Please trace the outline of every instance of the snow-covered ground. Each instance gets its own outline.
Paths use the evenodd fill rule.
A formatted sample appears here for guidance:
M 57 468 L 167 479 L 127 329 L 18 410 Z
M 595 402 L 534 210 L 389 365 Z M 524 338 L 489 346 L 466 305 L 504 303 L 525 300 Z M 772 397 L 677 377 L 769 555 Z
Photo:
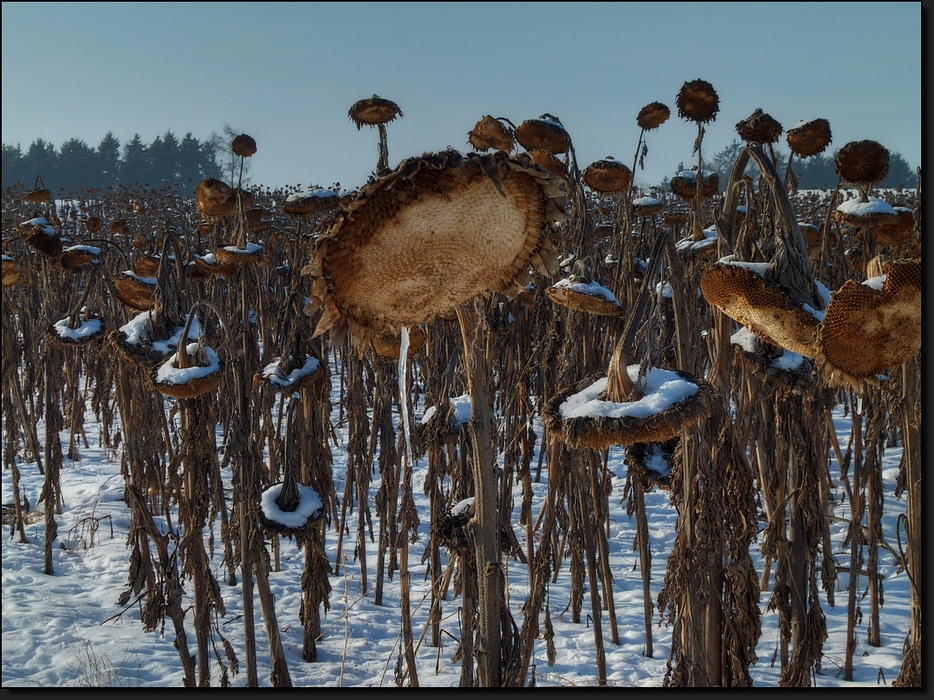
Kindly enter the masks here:
M 93 414 L 88 414 L 85 426 L 92 444 L 80 447 L 80 460 L 65 459 L 62 471 L 63 506 L 53 553 L 54 575 L 44 575 L 44 526 L 38 501 L 43 479 L 36 464 L 20 458 L 21 489 L 32 505 L 24 544 L 6 523 L 2 543 L 2 684 L 4 688 L 82 686 L 181 687 L 183 675 L 169 619 L 163 630 L 143 633 L 137 607 L 117 604 L 127 584 L 129 510 L 124 502 L 119 453 L 98 447 Z M 327 530 L 327 553 L 332 563 L 330 609 L 323 617 L 316 663 L 302 660 L 302 631 L 299 614 L 304 553 L 289 539 L 280 540 L 280 568 L 269 576 L 289 671 L 295 686 L 395 687 L 395 670 L 402 642 L 399 574 L 387 581 L 381 606 L 372 599 L 379 520 L 374 517 L 374 541 L 368 545 L 366 576 L 370 590 L 362 590 L 360 562 L 353 557 L 357 520 L 349 517 L 340 560 L 335 562 L 338 536 L 334 522 Z M 646 657 L 642 581 L 634 542 L 635 526 L 621 501 L 626 472 L 622 447 L 609 451 L 609 468 L 615 476 L 610 503 L 609 554 L 620 643 L 610 642 L 606 612 L 602 622 L 609 685 L 620 687 L 659 687 L 664 682 L 672 629 L 653 616 L 654 657 Z M 846 643 L 847 573 L 838 574 L 835 608 L 821 600 L 829 635 L 823 646 L 823 659 L 812 683 L 818 687 L 890 686 L 899 673 L 910 610 L 908 579 L 884 549 L 880 553 L 884 590 L 880 627 L 882 646 L 867 644 L 868 600 L 863 601 L 852 683 L 842 680 Z M 422 489 L 427 459 L 415 464 L 413 491 L 420 518 L 418 541 L 410 546 L 411 604 L 420 686 L 457 687 L 461 664 L 452 660 L 460 636 L 459 597 L 443 600 L 442 645 L 434 648 L 425 624 L 430 606 L 428 569 L 421 556 L 428 542 L 428 501 Z M 569 610 L 570 578 L 566 562 L 550 587 L 547 603 L 554 628 L 555 664 L 548 666 L 545 639 L 537 640 L 533 655 L 536 686 L 593 686 L 598 682 L 593 625 L 588 622 L 589 595 L 579 624 L 572 623 Z M 655 489 L 645 494 L 652 551 L 651 594 L 654 603 L 664 583 L 667 555 L 674 543 L 677 515 L 667 492 Z M 227 610 L 219 626 L 241 660 L 240 672 L 230 677 L 233 686 L 245 685 L 242 607 L 239 585 L 227 585 L 220 544 L 211 561 Z M 769 592 L 761 593 L 762 631 L 751 673 L 755 686 L 777 687 L 780 674 L 777 613 L 767 611 Z M 896 519 L 906 505 L 893 494 L 902 448 L 889 446 L 884 452 L 884 539 L 897 542 Z M 831 531 L 838 565 L 848 565 L 849 549 L 842 546 L 849 509 L 834 459 L 829 467 L 838 489 Z M 508 596 L 513 616 L 520 626 L 528 581 L 527 566 L 514 558 L 508 559 Z M 270 656 L 258 599 L 255 604 L 260 685 L 270 686 Z M 335 492 L 342 495 L 347 451 L 334 449 Z M 547 494 L 547 469 L 534 487 L 533 514 L 538 515 Z M 838 411 L 833 415 L 841 444 L 846 445 L 852 421 Z M 11 469 L 2 471 L 2 503 L 13 503 Z M 193 609 L 185 610 L 190 649 L 194 652 Z M 754 561 L 761 572 L 761 523 L 759 540 L 752 546 Z M 416 421 L 424 414 L 425 406 L 416 406 Z M 375 473 L 370 496 L 380 487 Z M 859 582 L 860 596 L 866 588 L 865 576 Z M 185 580 L 186 595 L 190 603 L 190 581 Z M 525 529 L 516 527 L 521 544 Z M 67 428 L 60 437 L 67 447 Z

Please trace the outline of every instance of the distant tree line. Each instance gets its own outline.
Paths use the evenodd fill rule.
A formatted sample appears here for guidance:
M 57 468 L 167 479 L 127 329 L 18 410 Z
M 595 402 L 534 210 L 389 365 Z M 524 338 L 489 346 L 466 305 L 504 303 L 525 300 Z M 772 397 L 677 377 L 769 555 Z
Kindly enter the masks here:
M 792 160 L 792 170 L 797 180 L 797 189 L 833 189 L 837 184 L 839 179 L 835 162 L 836 151 L 830 154 L 820 154 L 803 159 L 796 157 Z M 877 187 L 892 188 L 900 187 L 909 188 L 917 188 L 918 177 L 901 154 L 889 152 L 889 172 L 885 179 L 878 183 Z M 722 187 L 726 184 L 738 155 L 745 144 L 735 139 L 731 144 L 715 154 L 709 163 L 703 167 L 717 173 Z M 789 152 L 774 148 L 776 170 L 784 176 L 787 169 Z M 754 180 L 758 180 L 759 172 L 758 167 L 751 160 L 745 173 Z M 681 163 L 680 170 L 685 169 Z
M 27 190 L 32 189 L 38 176 L 53 195 L 77 193 L 88 188 L 104 190 L 118 186 L 128 189 L 158 189 L 177 184 L 179 193 L 186 196 L 193 195 L 196 187 L 205 178 L 221 178 L 230 152 L 230 140 L 212 133 L 208 140 L 200 141 L 189 132 L 181 140 L 169 129 L 148 144 L 144 143 L 138 133 L 123 146 L 111 131 L 107 133 L 95 149 L 79 138 L 67 139 L 58 149 L 51 143 L 41 138 L 36 139 L 24 153 L 20 145 L 2 144 L 2 190 L 15 187 L 18 183 Z

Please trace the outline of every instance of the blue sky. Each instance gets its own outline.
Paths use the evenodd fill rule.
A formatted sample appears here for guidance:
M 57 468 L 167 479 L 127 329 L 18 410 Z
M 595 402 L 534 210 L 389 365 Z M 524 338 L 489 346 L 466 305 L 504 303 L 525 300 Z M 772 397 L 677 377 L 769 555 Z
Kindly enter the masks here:
M 635 118 L 643 106 L 656 100 L 670 106 L 673 117 L 646 137 L 648 154 L 635 182 L 655 183 L 676 173 L 679 163 L 696 164 L 692 149 L 698 128 L 677 116 L 676 97 L 684 82 L 699 78 L 712 83 L 720 97 L 720 113 L 706 128 L 702 153 L 709 158 L 736 138 L 735 125 L 760 106 L 787 129 L 806 119 L 828 118 L 834 137 L 828 155 L 851 140 L 872 139 L 901 154 L 913 169 L 921 164 L 921 2 L 589 3 L 2 3 L 2 143 L 26 148 L 40 136 L 57 146 L 72 137 L 95 147 L 109 130 L 124 144 L 138 133 L 146 144 L 169 129 L 180 137 L 189 131 L 201 141 L 229 126 L 254 137 L 259 147 L 250 162 L 253 183 L 271 187 L 341 184 L 346 190 L 363 184 L 377 166 L 377 130 L 354 127 L 346 112 L 355 101 L 376 94 L 398 103 L 405 115 L 387 126 L 390 166 L 405 158 L 450 147 L 468 151 L 467 134 L 482 116 L 506 117 L 515 124 L 548 113 L 559 118 L 570 134 L 580 168 L 609 155 L 631 165 L 640 133 Z

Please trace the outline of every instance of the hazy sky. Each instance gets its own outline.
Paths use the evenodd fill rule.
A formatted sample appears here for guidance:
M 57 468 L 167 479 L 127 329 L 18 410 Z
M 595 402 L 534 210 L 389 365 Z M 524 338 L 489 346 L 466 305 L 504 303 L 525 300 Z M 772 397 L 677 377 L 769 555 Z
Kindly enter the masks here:
M 137 132 L 145 144 L 169 130 L 205 140 L 228 124 L 235 132 L 251 134 L 259 148 L 250 160 L 252 183 L 273 187 L 341 184 L 346 190 L 362 185 L 378 164 L 378 131 L 367 126 L 358 131 L 347 115 L 352 103 L 375 94 L 396 101 L 405 115 L 387 126 L 390 166 L 405 158 L 450 147 L 467 151 L 467 134 L 486 113 L 519 123 L 547 112 L 559 118 L 571 136 L 579 168 L 610 155 L 632 165 L 639 135 L 636 117 L 643 106 L 656 100 L 670 106 L 672 118 L 647 135 L 648 154 L 635 182 L 655 183 L 697 160 L 692 150 L 698 127 L 677 115 L 676 97 L 684 82 L 700 78 L 713 84 L 720 97 L 720 113 L 706 128 L 702 153 L 709 158 L 738 137 L 734 125 L 761 107 L 786 128 L 817 117 L 829 119 L 833 137 L 827 156 L 852 140 L 873 139 L 904 158 L 913 169 L 921 163 L 921 2 L 585 3 L 273 3 L 105 3 L 3 2 L 2 7 L 2 143 L 26 148 L 39 137 L 58 146 L 74 137 L 95 148 L 109 130 L 125 145 Z

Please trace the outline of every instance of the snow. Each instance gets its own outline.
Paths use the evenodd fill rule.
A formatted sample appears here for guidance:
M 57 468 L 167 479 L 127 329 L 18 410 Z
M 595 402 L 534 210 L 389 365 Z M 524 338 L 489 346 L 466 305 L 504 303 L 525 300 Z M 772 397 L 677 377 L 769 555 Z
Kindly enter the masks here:
M 261 507 L 263 515 L 270 521 L 292 529 L 298 529 L 304 526 L 309 520 L 320 516 L 323 509 L 323 504 L 318 493 L 312 488 L 301 484 L 297 484 L 300 502 L 294 511 L 284 511 L 277 505 L 276 500 L 281 492 L 283 484 L 279 483 L 268 488 L 261 495 Z
M 642 196 L 632 200 L 633 206 L 642 206 L 647 207 L 652 206 L 656 206 L 661 204 L 660 200 L 650 196 Z
M 120 274 L 127 276 L 149 286 L 153 286 L 157 285 L 157 279 L 153 277 L 147 277 L 141 276 L 137 274 L 132 270 L 123 270 Z
M 745 268 L 754 272 L 765 279 L 770 264 L 766 262 L 754 262 L 735 260 L 733 255 L 727 255 L 719 260 L 720 263 Z
M 887 279 L 887 274 L 882 275 L 873 277 L 866 280 L 861 283 L 862 284 L 868 286 L 873 289 L 881 292 Z
M 688 251 L 698 252 L 705 248 L 716 244 L 718 235 L 715 225 L 702 230 L 703 238 L 696 241 L 689 237 L 677 241 L 675 245 L 676 249 L 679 253 L 684 253 Z M 721 262 L 727 262 L 728 257 L 731 261 L 733 256 L 727 256 L 727 258 L 721 259 Z
M 144 337 L 150 339 L 152 348 L 163 355 L 174 351 L 184 329 L 184 325 L 177 326 L 168 339 L 151 339 L 152 327 L 150 317 L 150 311 L 142 311 L 118 329 L 125 334 L 127 343 L 131 345 L 139 345 Z M 188 340 L 198 339 L 201 334 L 201 328 L 197 317 L 194 317 L 188 333 Z
M 876 197 L 869 197 L 867 202 L 863 202 L 858 199 L 853 199 L 847 200 L 838 205 L 836 209 L 840 212 L 857 216 L 867 216 L 871 214 L 889 214 L 897 216 L 897 212 L 894 207 L 880 198 Z
M 553 287 L 560 288 L 565 288 L 571 291 L 579 293 L 602 298 L 614 304 L 619 304 L 615 295 L 607 288 L 594 281 L 586 282 L 575 281 L 571 278 L 563 278 L 554 283 Z
M 99 256 L 102 252 L 100 248 L 98 247 L 80 244 L 66 247 L 63 252 L 85 252 L 93 256 Z
M 799 368 L 802 364 L 804 360 L 803 356 L 797 353 L 787 350 L 783 350 L 782 354 L 773 360 L 772 359 L 771 365 L 778 369 L 788 371 L 793 371 Z
M 183 675 L 171 622 L 144 633 L 136 594 L 123 606 L 117 596 L 127 589 L 129 512 L 121 469 L 122 450 L 101 446 L 99 425 L 89 404 L 84 417 L 88 443 L 79 440 L 80 459 L 63 458 L 61 512 L 55 516 L 59 531 L 51 553 L 54 574 L 44 574 L 43 504 L 37 504 L 45 479 L 29 456 L 17 456 L 21 492 L 30 502 L 24 543 L 5 526 L 2 550 L 2 688 L 88 687 L 181 688 Z M 329 561 L 330 609 L 322 612 L 317 662 L 302 659 L 301 580 L 305 565 L 303 548 L 287 537 L 278 538 L 279 556 L 269 575 L 285 657 L 294 686 L 312 689 L 395 687 L 393 668 L 399 655 L 401 620 L 398 575 L 387 580 L 381 606 L 374 603 L 373 586 L 377 574 L 375 544 L 365 557 L 353 550 L 360 534 L 372 544 L 379 540 L 380 520 L 365 523 L 349 517 L 339 558 L 337 523 L 327 526 L 325 552 Z M 609 480 L 608 553 L 620 642 L 610 642 L 604 610 L 604 644 L 609 685 L 614 689 L 661 688 L 671 647 L 672 627 L 652 611 L 653 657 L 646 656 L 641 571 L 634 544 L 636 521 L 626 514 L 623 495 L 627 469 L 622 448 L 611 447 L 605 463 Z M 886 596 L 879 617 L 880 647 L 868 645 L 869 604 L 865 600 L 855 634 L 854 681 L 842 680 L 847 636 L 847 572 L 838 572 L 834 606 L 819 594 L 828 633 L 821 666 L 812 679 L 817 689 L 889 688 L 899 672 L 910 614 L 910 582 L 889 551 L 881 549 L 879 565 Z M 409 559 L 413 628 L 420 685 L 426 688 L 457 688 L 462 665 L 452 659 L 460 635 L 459 596 L 442 599 L 442 646 L 431 646 L 427 626 L 431 580 L 421 556 L 429 540 L 428 497 L 421 488 L 428 473 L 425 463 L 415 469 L 412 494 L 420 519 Z M 587 615 L 573 623 L 568 606 L 572 582 L 566 562 L 549 582 L 547 605 L 554 628 L 555 664 L 548 666 L 545 637 L 537 638 L 531 651 L 537 687 L 579 689 L 597 685 L 593 626 Z M 655 602 L 666 578 L 667 556 L 674 544 L 678 515 L 667 492 L 652 488 L 645 495 L 651 558 L 650 595 Z M 240 661 L 240 673 L 230 673 L 232 687 L 246 686 L 240 578 L 232 585 L 226 578 L 218 524 L 209 563 L 225 607 L 219 626 Z M 768 591 L 760 593 L 762 632 L 756 650 L 759 661 L 750 667 L 754 688 L 777 688 L 780 675 L 778 613 L 767 609 L 771 598 Z M 888 446 L 881 457 L 884 510 L 881 533 L 887 542 L 896 543 L 907 504 L 893 494 L 902 448 Z M 848 565 L 849 547 L 844 544 L 850 511 L 838 465 L 831 454 L 828 465 L 835 494 L 829 530 L 834 555 L 840 567 Z M 528 586 L 528 567 L 513 558 L 504 559 L 510 611 L 519 626 Z M 338 420 L 337 382 L 333 382 L 333 421 L 337 438 L 333 445 L 335 493 L 345 494 L 348 428 Z M 302 488 L 302 515 L 276 513 L 277 485 L 263 491 L 263 511 L 269 519 L 292 528 L 316 503 L 315 496 Z M 259 686 L 270 688 L 270 651 L 258 602 L 255 606 Z M 531 483 L 532 517 L 540 513 L 549 496 L 547 466 L 540 480 Z M 195 653 L 191 579 L 183 578 L 185 622 L 191 653 Z M 831 415 L 841 446 L 849 445 L 852 422 L 838 406 Z M 526 547 L 526 531 L 518 522 L 522 487 L 513 483 L 511 520 L 522 547 Z M 14 501 L 10 468 L 2 470 L 2 503 Z M 763 520 L 749 550 L 759 573 L 763 564 L 760 552 Z M 663 473 L 671 469 L 660 453 L 653 451 L 647 465 Z M 383 482 L 375 469 L 367 497 L 374 499 Z M 656 391 L 674 401 L 682 393 L 659 386 Z M 45 441 L 45 422 L 36 421 L 40 445 Z M 469 397 L 457 397 L 457 411 L 469 406 Z M 221 472 L 229 495 L 230 468 Z M 468 498 L 453 508 L 462 513 L 470 504 Z M 214 665 L 211 684 L 218 685 L 219 667 Z M 69 429 L 58 434 L 63 445 L 68 445 Z M 169 539 L 169 554 L 174 554 L 180 542 Z M 541 424 L 533 425 L 541 439 Z M 538 460 L 538 441 L 532 463 Z
M 620 418 L 628 416 L 644 418 L 663 412 L 697 392 L 698 386 L 684 379 L 673 371 L 653 367 L 646 373 L 642 390 L 643 396 L 636 401 L 622 402 L 606 401 L 607 377 L 600 378 L 583 390 L 568 397 L 560 406 L 559 413 L 562 419 L 581 417 L 593 417 Z M 628 375 L 633 382 L 639 382 L 640 364 L 634 364 L 627 367 Z
M 694 170 L 684 170 L 678 173 L 678 177 L 688 180 L 692 180 L 696 182 L 698 174 L 698 171 Z M 712 175 L 717 174 L 712 171 L 708 170 L 701 170 L 700 172 L 705 180 L 709 179 Z
M 220 370 L 220 359 L 216 352 L 209 346 L 202 346 L 208 364 L 202 366 L 195 364 L 186 368 L 178 368 L 177 363 L 177 353 L 173 354 L 164 362 L 159 367 L 156 374 L 156 381 L 163 384 L 180 385 L 187 384 L 199 378 L 207 376 Z M 194 355 L 198 349 L 198 342 L 186 344 L 186 349 L 190 356 Z
M 754 353 L 756 350 L 758 339 L 754 332 L 744 325 L 735 333 L 731 336 L 730 340 L 731 344 L 739 345 L 746 353 Z
M 54 329 L 60 338 L 74 342 L 78 342 L 92 336 L 101 333 L 102 327 L 102 320 L 95 318 L 83 320 L 79 320 L 76 328 L 72 328 L 69 324 L 69 319 L 65 318 L 58 321 L 53 324 Z
M 311 375 L 319 368 L 320 364 L 318 359 L 307 354 L 302 366 L 291 370 L 287 375 L 283 375 L 279 366 L 282 357 L 276 358 L 262 369 L 261 376 L 269 381 L 273 385 L 284 388 L 288 388 L 293 386 L 306 377 Z
M 336 192 L 330 189 L 321 188 L 319 189 L 313 189 L 309 188 L 308 190 L 300 193 L 296 193 L 289 196 L 285 200 L 287 204 L 296 204 L 307 200 L 314 197 L 319 198 L 326 199 L 338 196 Z
M 471 402 L 469 394 L 450 398 L 450 404 L 453 411 L 453 422 L 455 427 L 468 422 L 471 416 Z M 437 411 L 437 406 L 430 406 L 425 409 L 423 416 L 420 422 L 422 425 L 427 424 Z
M 245 248 L 239 248 L 232 245 L 223 247 L 224 250 L 233 253 L 245 254 L 252 255 L 264 249 L 262 245 L 250 242 L 247 242 Z

